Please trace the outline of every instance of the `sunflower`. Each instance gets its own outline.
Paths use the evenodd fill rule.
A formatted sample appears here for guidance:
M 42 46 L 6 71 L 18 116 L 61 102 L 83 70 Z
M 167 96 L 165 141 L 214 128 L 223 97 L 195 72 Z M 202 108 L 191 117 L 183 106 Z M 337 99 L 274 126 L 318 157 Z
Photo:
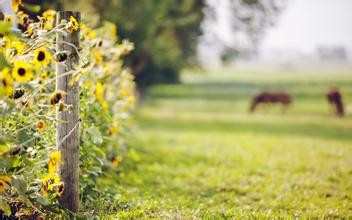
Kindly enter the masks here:
M 72 33 L 78 31 L 80 26 L 77 20 L 72 16 L 70 16 L 68 24 L 68 31 Z
M 12 7 L 15 12 L 17 12 L 19 10 L 19 6 L 22 4 L 22 0 L 12 0 Z
M 28 25 L 29 17 L 30 16 L 22 11 L 19 11 L 17 14 L 17 18 L 18 18 L 17 20 L 19 24 L 26 26 Z
M 53 29 L 56 15 L 56 11 L 52 10 L 48 10 L 46 11 L 42 14 L 43 18 L 43 27 L 45 30 L 49 30 Z
M 108 104 L 106 100 L 105 99 L 105 87 L 102 83 L 98 82 L 96 85 L 95 91 L 95 95 L 96 99 L 100 104 L 105 111 L 109 110 L 108 109 Z
M 136 101 L 135 96 L 131 95 L 132 96 L 127 97 L 126 101 L 127 107 L 134 108 L 136 103 Z
M 0 38 L 0 46 L 2 51 L 3 51 L 7 48 L 8 48 L 11 42 L 11 41 L 8 36 L 2 36 L 4 37 Z
M 4 68 L 0 73 L 0 83 L 1 87 L 0 88 L 0 95 L 3 94 L 7 96 L 12 96 L 13 92 L 13 80 L 10 74 L 10 70 L 8 68 Z
M 1 176 L 0 174 L 0 193 L 2 193 L 9 187 L 11 182 L 11 178 L 8 176 Z
M 13 93 L 13 99 L 18 99 L 22 97 L 23 97 L 24 93 L 25 95 L 25 90 L 20 88 L 21 89 L 16 89 Z
M 118 31 L 116 25 L 114 23 L 108 22 L 104 22 L 104 27 L 106 30 L 107 35 L 106 37 L 113 41 L 117 40 L 117 35 Z
M 55 105 L 59 103 L 63 98 L 66 94 L 65 92 L 61 91 L 57 91 L 55 92 L 51 95 L 50 102 L 51 105 Z
M 60 151 L 55 151 L 51 153 L 49 157 L 48 168 L 48 173 L 50 174 L 54 174 L 58 172 L 61 159 L 61 155 Z
M 28 37 L 32 37 L 33 36 L 35 27 L 33 23 L 30 23 L 28 26 L 26 32 L 25 30 L 25 35 Z
M 62 187 L 62 183 L 58 174 L 48 173 L 48 174 L 44 176 L 41 180 L 42 184 L 42 188 L 41 190 L 44 195 L 47 195 L 49 191 L 50 192 L 55 191 L 59 192 L 61 187 Z
M 48 79 L 49 73 L 45 71 L 41 72 L 43 73 L 40 73 L 40 78 L 41 80 L 45 80 Z
M 119 165 L 122 161 L 122 157 L 121 156 L 118 156 L 114 157 L 111 161 L 111 165 L 115 168 L 119 166 Z
M 84 24 L 81 24 L 80 29 L 81 27 L 81 31 L 83 35 L 86 39 L 92 40 L 96 38 L 96 32 Z
M 39 133 L 40 132 L 41 133 L 45 130 L 46 126 L 45 122 L 41 120 L 36 123 L 36 127 Z
M 4 20 L 5 22 L 9 23 L 13 23 L 14 17 L 11 15 L 5 15 Z
M 6 50 L 6 54 L 8 57 L 12 57 L 15 55 L 19 55 L 23 54 L 27 47 L 27 45 L 23 42 L 19 40 L 15 37 L 8 37 L 4 39 L 2 43 L 3 43 L 3 48 L 4 46 Z
M 108 132 L 109 135 L 113 135 L 118 134 L 120 130 L 118 126 L 116 125 L 111 125 L 113 126 L 109 127 Z
M 15 81 L 20 82 L 27 82 L 31 80 L 33 76 L 33 74 L 32 69 L 30 64 L 23 61 L 15 61 L 13 70 L 12 71 L 12 75 L 15 80 Z
M 104 95 L 105 97 L 105 87 L 102 83 L 98 82 L 96 85 L 95 92 L 95 96 L 98 101 L 104 100 L 105 99 Z
M 46 48 L 42 47 L 37 49 L 34 51 L 34 63 L 36 67 L 45 67 L 49 65 L 52 59 L 51 53 L 46 49 Z
M 94 63 L 98 65 L 101 64 L 103 61 L 103 55 L 101 51 L 97 49 L 93 49 L 92 52 L 93 60 L 96 62 Z
M 42 16 L 44 17 L 42 18 L 49 19 L 55 19 L 56 13 L 56 11 L 54 10 L 49 9 L 49 10 L 44 11 Z

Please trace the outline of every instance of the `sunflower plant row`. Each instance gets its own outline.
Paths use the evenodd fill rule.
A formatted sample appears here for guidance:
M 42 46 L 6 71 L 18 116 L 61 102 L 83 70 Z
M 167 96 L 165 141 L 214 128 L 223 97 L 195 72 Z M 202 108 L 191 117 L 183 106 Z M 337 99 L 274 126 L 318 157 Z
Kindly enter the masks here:
M 91 201 L 103 197 L 105 192 L 100 191 L 96 186 L 99 178 L 104 174 L 104 170 L 117 167 L 122 160 L 121 153 L 124 149 L 124 137 L 129 126 L 129 117 L 135 102 L 135 87 L 132 75 L 128 69 L 124 67 L 123 57 L 133 49 L 133 44 L 127 41 L 117 39 L 116 26 L 107 22 L 97 28 L 93 29 L 84 24 L 80 23 L 73 17 L 55 26 L 56 11 L 48 10 L 40 17 L 33 19 L 22 12 L 17 12 L 15 17 L 6 16 L 0 23 L 0 170 L 0 215 L 15 215 L 20 218 L 31 216 L 48 216 L 52 214 L 65 213 L 58 204 L 58 199 L 64 187 L 58 174 L 61 157 L 56 145 L 56 125 L 59 123 L 56 118 L 57 111 L 70 111 L 70 106 L 64 103 L 65 92 L 56 90 L 55 85 L 56 80 L 55 65 L 70 58 L 70 53 L 56 51 L 55 37 L 58 32 L 65 34 L 80 31 L 80 48 L 75 48 L 79 53 L 79 64 L 71 71 L 65 74 L 71 74 L 71 79 L 80 84 L 80 115 L 81 119 L 80 132 L 80 180 L 81 202 L 83 207 Z M 21 29 L 13 28 L 12 23 L 16 19 Z

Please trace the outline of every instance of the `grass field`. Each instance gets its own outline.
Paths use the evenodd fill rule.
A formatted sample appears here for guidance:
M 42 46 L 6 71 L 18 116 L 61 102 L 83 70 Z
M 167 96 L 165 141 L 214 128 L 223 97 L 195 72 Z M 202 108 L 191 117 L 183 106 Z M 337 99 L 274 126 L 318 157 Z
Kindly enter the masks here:
M 135 135 L 139 138 L 130 144 L 134 150 L 129 153 L 129 158 L 122 164 L 120 176 L 117 180 L 120 194 L 117 199 L 120 210 L 113 218 L 199 219 L 288 218 L 352 218 L 352 73 L 333 74 L 303 73 L 285 74 L 238 72 L 228 72 L 208 74 L 186 74 L 182 85 L 169 85 L 157 86 L 150 90 L 137 115 L 138 128 Z M 252 95 L 265 89 L 289 91 L 294 97 L 294 104 L 284 115 L 279 107 L 264 107 L 254 114 L 248 114 L 249 101 Z M 333 85 L 338 86 L 344 94 L 346 103 L 351 103 L 348 107 L 351 114 L 342 119 L 332 116 L 324 96 L 328 88 Z

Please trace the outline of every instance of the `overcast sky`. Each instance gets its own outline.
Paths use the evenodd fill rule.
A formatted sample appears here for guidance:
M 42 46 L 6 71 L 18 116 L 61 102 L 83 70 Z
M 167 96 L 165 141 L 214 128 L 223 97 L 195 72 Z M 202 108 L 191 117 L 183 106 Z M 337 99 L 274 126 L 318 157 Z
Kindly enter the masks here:
M 281 16 L 277 26 L 268 31 L 261 47 L 264 53 L 270 49 L 293 49 L 308 53 L 312 52 L 318 45 L 338 45 L 345 46 L 352 50 L 352 0 L 289 0 L 289 5 Z

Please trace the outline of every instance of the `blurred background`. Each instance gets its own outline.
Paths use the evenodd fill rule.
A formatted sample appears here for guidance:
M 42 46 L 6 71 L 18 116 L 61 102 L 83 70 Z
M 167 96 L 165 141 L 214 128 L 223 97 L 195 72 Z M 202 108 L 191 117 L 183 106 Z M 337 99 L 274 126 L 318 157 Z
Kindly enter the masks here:
M 350 68 L 350 56 L 352 45 L 350 38 L 352 31 L 350 23 L 352 6 L 349 0 L 342 0 L 337 4 L 328 0 L 311 0 L 307 2 L 303 0 L 224 0 L 220 1 L 210 0 L 158 0 L 144 1 L 104 0 L 100 1 L 66 0 L 24 0 L 31 9 L 36 5 L 41 6 L 34 14 L 49 8 L 60 10 L 80 10 L 83 14 L 83 18 L 95 27 L 106 20 L 118 25 L 118 34 L 121 39 L 127 38 L 135 43 L 136 49 L 129 59 L 128 64 L 135 74 L 139 88 L 143 89 L 153 84 L 162 83 L 174 83 L 180 81 L 180 72 L 187 68 L 200 67 L 210 69 L 226 67 L 244 67 L 286 70 L 340 68 Z

